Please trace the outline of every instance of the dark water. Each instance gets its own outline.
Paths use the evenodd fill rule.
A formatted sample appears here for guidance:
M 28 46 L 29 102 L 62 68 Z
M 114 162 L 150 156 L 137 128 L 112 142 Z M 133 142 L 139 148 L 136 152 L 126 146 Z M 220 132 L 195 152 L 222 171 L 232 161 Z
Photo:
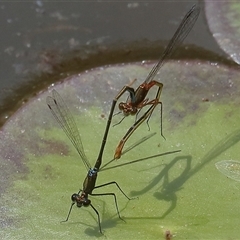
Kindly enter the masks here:
M 92 2 L 56 2 L 34 1 L 30 2 L 6 2 L 0 3 L 1 38 L 0 45 L 1 62 L 0 81 L 1 86 L 0 103 L 1 121 L 4 121 L 5 115 L 9 114 L 33 94 L 46 87 L 51 83 L 62 79 L 67 75 L 93 67 L 108 64 L 158 58 L 166 42 L 170 39 L 186 12 L 191 8 L 194 3 L 189 1 L 167 2 L 160 1 L 156 2 L 121 2 L 117 1 L 105 2 L 98 1 Z M 202 4 L 202 11 L 196 24 L 184 43 L 194 45 L 202 49 L 187 53 L 193 58 L 201 57 L 203 49 L 208 50 L 214 54 L 223 54 L 216 44 L 207 27 L 204 14 L 204 7 Z

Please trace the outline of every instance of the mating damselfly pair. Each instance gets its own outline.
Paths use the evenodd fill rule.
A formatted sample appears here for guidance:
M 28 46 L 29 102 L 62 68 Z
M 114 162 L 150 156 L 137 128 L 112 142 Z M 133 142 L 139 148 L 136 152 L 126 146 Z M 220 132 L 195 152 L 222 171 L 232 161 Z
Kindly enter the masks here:
M 55 90 L 52 91 L 52 96 L 47 96 L 47 104 L 55 118 L 68 137 L 79 154 L 87 170 L 87 175 L 83 183 L 82 189 L 71 196 L 72 202 L 66 220 L 68 221 L 72 208 L 75 204 L 79 207 L 86 207 L 90 206 L 97 215 L 98 223 L 101 234 L 102 230 L 99 211 L 97 209 L 91 202 L 88 196 L 104 196 L 109 195 L 113 197 L 115 204 L 117 213 L 119 218 L 122 219 L 120 215 L 117 199 L 115 193 L 93 193 L 94 189 L 101 188 L 110 185 L 115 185 L 129 201 L 133 198 L 128 197 L 116 181 L 111 181 L 100 185 L 96 185 L 98 172 L 103 171 L 112 161 L 121 157 L 124 144 L 143 122 L 148 122 L 156 106 L 160 104 L 161 108 L 161 134 L 163 137 L 162 124 L 162 103 L 160 100 L 163 84 L 155 80 L 154 79 L 162 66 L 186 37 L 193 27 L 197 19 L 201 9 L 197 6 L 193 6 L 187 13 L 180 24 L 161 56 L 158 62 L 154 66 L 144 81 L 136 90 L 129 85 L 124 86 L 119 92 L 113 100 L 105 130 L 99 152 L 94 167 L 92 167 L 85 154 L 81 138 L 76 124 L 67 106 L 59 93 Z M 120 141 L 115 151 L 113 160 L 106 163 L 102 166 L 103 160 L 103 155 L 109 132 L 116 105 L 121 96 L 128 91 L 129 95 L 127 102 L 119 102 L 119 110 L 123 113 L 124 117 L 131 115 L 136 115 L 136 119 L 132 126 L 126 131 L 126 133 Z M 155 98 L 150 100 L 146 97 L 149 91 L 153 86 L 157 86 L 157 92 Z M 148 158 L 156 157 L 179 152 L 179 150 L 157 154 Z M 131 161 L 126 164 L 131 164 L 141 160 L 146 160 L 147 158 L 134 161 Z M 143 111 L 143 114 L 138 118 L 139 111 Z M 146 108 L 148 109 L 146 111 L 142 110 Z M 115 166 L 120 168 L 121 165 Z

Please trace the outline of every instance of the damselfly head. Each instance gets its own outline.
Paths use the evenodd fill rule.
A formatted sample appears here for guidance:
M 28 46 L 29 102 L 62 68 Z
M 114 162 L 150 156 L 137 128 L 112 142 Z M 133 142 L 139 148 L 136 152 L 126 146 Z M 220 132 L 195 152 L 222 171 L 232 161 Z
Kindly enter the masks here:
M 79 208 L 83 206 L 86 207 L 88 207 L 90 204 L 91 202 L 92 201 L 88 199 L 88 195 L 83 192 L 82 191 L 81 195 L 74 193 L 71 198 L 73 203 L 76 203 L 77 207 L 79 207 Z
M 119 110 L 122 111 L 123 115 L 126 117 L 130 115 L 135 115 L 137 112 L 137 108 L 133 108 L 131 104 L 132 103 L 128 103 L 120 102 L 119 105 Z

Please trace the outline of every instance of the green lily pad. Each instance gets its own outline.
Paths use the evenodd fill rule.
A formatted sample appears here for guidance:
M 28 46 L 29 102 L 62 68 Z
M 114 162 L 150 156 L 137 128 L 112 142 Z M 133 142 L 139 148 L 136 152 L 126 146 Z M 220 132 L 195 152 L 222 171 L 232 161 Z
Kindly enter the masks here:
M 166 141 L 160 136 L 160 107 L 155 110 L 149 122 L 150 128 L 144 123 L 137 129 L 127 142 L 124 149 L 150 133 L 157 132 L 154 136 L 131 150 L 109 166 L 113 166 L 160 153 L 181 149 L 180 153 L 149 159 L 134 164 L 99 172 L 97 186 L 115 180 L 129 197 L 139 197 L 129 202 L 115 186 L 96 189 L 94 193 L 114 192 L 117 197 L 120 213 L 125 222 L 118 218 L 113 196 L 89 197 L 100 215 L 104 236 L 110 239 L 164 239 L 168 230 L 177 239 L 223 239 L 239 237 L 239 206 L 240 193 L 238 183 L 224 177 L 215 168 L 215 163 L 225 159 L 236 159 L 239 154 L 238 142 L 240 138 L 239 117 L 239 70 L 222 65 L 191 61 L 170 61 L 156 78 L 164 84 L 161 99 L 163 106 L 163 131 Z M 152 64 L 137 64 L 110 66 L 96 69 L 70 77 L 58 85 L 53 86 L 30 101 L 16 112 L 3 126 L 0 137 L 1 191 L 1 230 L 0 235 L 2 239 L 84 239 L 103 236 L 99 233 L 96 213 L 90 208 L 78 208 L 74 206 L 68 222 L 60 223 L 60 221 L 65 220 L 71 203 L 71 195 L 80 189 L 87 172 L 78 154 L 53 117 L 46 104 L 46 97 L 51 95 L 52 87 L 59 92 L 72 112 L 81 135 L 86 155 L 93 166 L 98 154 L 112 100 L 123 86 L 137 77 L 134 88 L 141 83 L 150 71 Z M 128 117 L 119 125 L 111 127 L 103 158 L 103 164 L 112 159 L 117 145 L 127 130 L 135 122 L 135 117 Z M 121 121 L 121 114 L 113 117 L 113 124 Z M 148 98 L 154 98 L 156 89 L 152 88 Z
M 240 3 L 237 1 L 211 1 L 205 0 L 205 8 L 206 16 L 210 30 L 212 33 L 218 44 L 229 56 L 233 60 L 240 65 L 240 54 L 239 50 L 240 46 L 240 33 L 239 29 L 240 25 Z

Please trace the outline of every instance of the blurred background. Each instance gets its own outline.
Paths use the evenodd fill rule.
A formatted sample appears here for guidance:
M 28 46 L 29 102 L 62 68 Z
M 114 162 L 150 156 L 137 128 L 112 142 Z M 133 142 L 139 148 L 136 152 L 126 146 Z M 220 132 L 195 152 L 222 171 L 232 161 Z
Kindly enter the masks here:
M 147 60 L 159 58 L 164 46 L 172 36 L 186 12 L 197 2 L 189 1 L 139 1 L 135 2 L 127 1 L 113 1 L 109 2 L 103 1 L 76 1 L 72 2 L 44 1 L 39 0 L 26 2 L 18 1 L 10 2 L 0 1 L 1 36 L 0 47 L 0 81 L 1 87 L 0 102 L 1 124 L 5 121 L 14 111 L 30 97 L 54 82 L 58 81 L 71 74 L 83 71 L 87 69 L 108 64 Z M 182 51 L 185 57 L 214 59 L 220 55 L 224 55 L 213 38 L 206 23 L 203 3 L 199 3 L 202 8 L 200 16 L 193 29 L 184 42 L 185 45 L 192 46 L 191 51 Z M 180 48 L 175 55 L 182 56 Z

